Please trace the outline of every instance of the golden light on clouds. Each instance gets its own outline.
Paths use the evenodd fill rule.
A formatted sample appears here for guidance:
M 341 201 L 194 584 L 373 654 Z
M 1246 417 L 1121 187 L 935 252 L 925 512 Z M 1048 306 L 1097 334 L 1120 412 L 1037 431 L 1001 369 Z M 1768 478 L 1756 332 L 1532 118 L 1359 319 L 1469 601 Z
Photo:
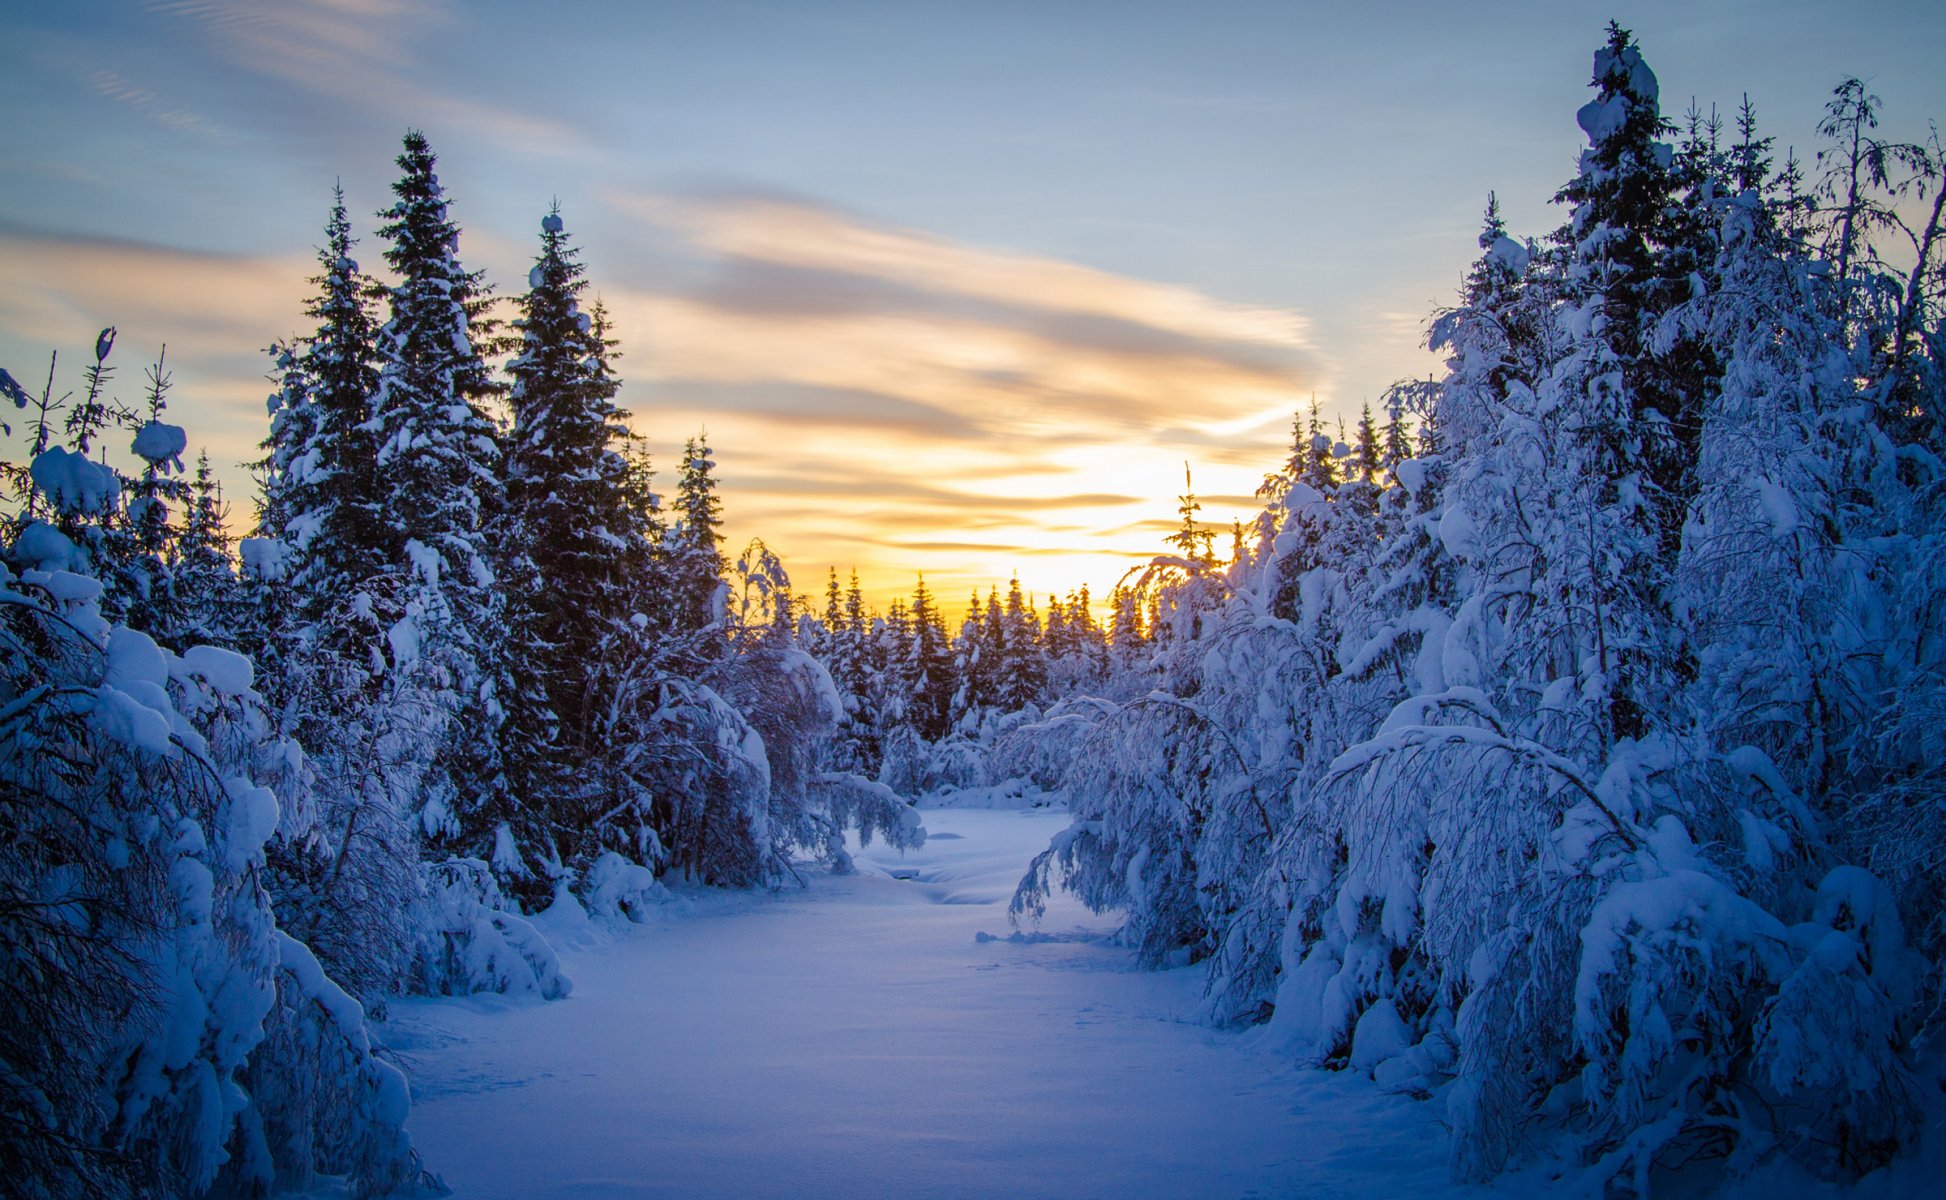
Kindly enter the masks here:
M 265 400 L 269 393 L 267 345 L 299 328 L 307 279 L 317 264 L 308 254 L 279 258 L 207 254 L 103 239 L 29 238 L 0 232 L 0 324 L 11 336 L 9 360 L 1 363 L 37 394 L 46 377 L 49 351 L 60 353 L 55 394 L 77 386 L 97 330 L 111 324 L 120 330 L 110 362 L 116 371 L 112 394 L 131 407 L 141 400 L 143 373 L 166 345 L 168 368 L 177 385 L 168 395 L 171 415 L 189 428 L 191 453 L 205 447 L 222 472 L 236 520 L 249 518 L 251 489 L 241 463 L 257 458 L 267 430 Z
M 761 534 L 791 562 L 802 588 L 816 590 L 828 565 L 857 570 L 878 602 L 909 590 L 919 571 L 955 612 L 965 593 L 1018 575 L 1029 590 L 1066 592 L 1086 581 L 1100 595 L 1132 564 L 1159 550 L 1189 461 L 1210 523 L 1253 514 L 1250 494 L 1279 456 L 1292 411 L 1307 395 L 1317 371 L 1298 313 L 1229 304 L 1195 292 L 1044 258 L 979 249 L 774 197 L 615 197 L 617 206 L 676 234 L 706 260 L 695 283 L 656 293 L 602 285 L 628 355 L 626 399 L 660 442 L 704 426 L 719 449 L 733 535 Z
M 920 571 L 954 617 L 970 592 L 1018 577 L 1039 596 L 1090 584 L 1097 595 L 1162 546 L 1190 463 L 1209 524 L 1254 514 L 1251 492 L 1281 456 L 1292 410 L 1307 399 L 1318 371 L 1299 316 L 1051 259 L 971 247 L 774 196 L 607 196 L 615 213 L 652 227 L 685 268 L 616 260 L 591 247 L 585 260 L 622 344 L 623 395 L 672 487 L 677 448 L 701 428 L 716 448 L 732 550 L 759 535 L 786 557 L 802 592 L 821 592 L 827 566 L 857 570 L 876 606 L 908 591 Z M 108 241 L 0 236 L 0 318 L 16 337 L 79 348 L 100 324 L 119 324 L 123 399 L 138 397 L 140 364 L 166 339 L 178 379 L 173 411 L 223 467 L 240 521 L 250 515 L 243 469 L 264 434 L 265 344 L 301 329 L 310 255 L 264 258 L 204 254 Z M 472 266 L 491 252 L 490 278 L 517 278 L 519 246 L 495 236 L 463 235 L 462 254 Z

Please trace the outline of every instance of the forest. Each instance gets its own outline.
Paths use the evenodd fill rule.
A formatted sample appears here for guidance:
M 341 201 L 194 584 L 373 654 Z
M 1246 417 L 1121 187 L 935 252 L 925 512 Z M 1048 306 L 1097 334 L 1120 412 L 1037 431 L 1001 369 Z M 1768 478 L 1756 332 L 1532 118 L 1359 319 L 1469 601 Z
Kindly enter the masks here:
M 956 620 L 923 580 L 881 614 L 831 565 L 821 592 L 797 588 L 772 547 L 726 548 L 714 446 L 689 437 L 667 493 L 620 395 L 615 333 L 557 207 L 542 215 L 526 289 L 504 296 L 467 267 L 427 137 L 406 133 L 391 203 L 363 230 L 343 190 L 330 199 L 303 333 L 270 348 L 268 424 L 249 513 L 234 511 L 171 413 L 167 354 L 131 369 L 111 327 L 80 355 L 0 375 L 8 423 L 0 518 L 0 1175 L 19 1196 L 275 1196 L 338 1180 L 356 1196 L 443 1194 L 406 1132 L 410 1067 L 387 1047 L 387 1007 L 408 996 L 567 996 L 571 987 L 537 915 L 572 910 L 614 927 L 649 920 L 680 891 L 801 889 L 808 873 L 849 871 L 859 844 L 923 845 L 923 798 L 1066 809 L 1072 824 L 1028 864 L 1009 911 L 1025 931 L 1060 891 L 1119 921 L 1118 939 L 1147 969 L 1196 971 L 1208 1026 L 1263 1030 L 1287 1059 L 1443 1105 L 1453 1178 L 1479 1184 L 1542 1162 L 1590 1194 L 1651 1195 L 1677 1175 L 1715 1187 L 1782 1159 L 1810 1177 L 1849 1185 L 1913 1154 L 1941 1111 L 1939 1038 L 1946 1020 L 1946 147 L 1890 139 L 1870 86 L 1848 77 L 1828 97 L 1813 158 L 1780 152 L 1751 105 L 1671 112 L 1633 35 L 1612 23 L 1594 61 L 1577 170 L 1555 194 L 1561 225 L 1526 236 L 1486 197 L 1474 266 L 1426 327 L 1444 372 L 1398 383 L 1347 425 L 1297 403 L 1287 458 L 1267 465 L 1254 522 L 1208 525 L 1186 481 L 1178 531 L 1097 600 L 997 582 Z

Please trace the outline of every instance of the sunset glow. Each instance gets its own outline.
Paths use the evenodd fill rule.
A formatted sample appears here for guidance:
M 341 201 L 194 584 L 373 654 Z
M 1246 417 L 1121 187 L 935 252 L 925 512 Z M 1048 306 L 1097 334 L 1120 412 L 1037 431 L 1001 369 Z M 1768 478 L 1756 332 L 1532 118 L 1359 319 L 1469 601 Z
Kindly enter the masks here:
M 51 348 L 73 361 L 97 327 L 118 325 L 124 392 L 166 342 L 177 413 L 217 463 L 239 527 L 247 525 L 269 363 L 254 350 L 296 332 L 331 184 L 342 179 L 368 269 L 380 265 L 373 229 L 401 129 L 426 127 L 464 230 L 460 256 L 509 296 L 521 289 L 540 213 L 557 198 L 622 347 L 623 401 L 665 467 L 687 437 L 706 429 L 717 451 L 732 549 L 759 535 L 786 557 L 801 591 L 821 591 L 826 569 L 855 570 L 879 607 L 922 573 L 951 604 L 1017 574 L 1030 592 L 1104 591 L 1172 529 L 1186 463 L 1211 526 L 1255 514 L 1254 488 L 1285 454 L 1292 413 L 1315 402 L 1333 426 L 1396 379 L 1435 368 L 1421 344 L 1428 309 L 1447 300 L 1468 259 L 1483 194 L 1542 195 L 1573 147 L 1574 86 L 1495 73 L 1470 21 L 1431 7 L 1414 16 L 1428 36 L 1383 47 L 1346 16 L 1245 4 L 1232 22 L 1184 24 L 1157 8 L 1131 24 L 1141 37 L 1108 44 L 1081 11 L 976 15 L 972 6 L 925 23 L 869 5 L 830 6 L 822 18 L 759 5 L 743 25 L 679 7 L 621 6 L 601 16 L 602 45 L 431 0 L 316 0 L 273 7 L 221 1 L 9 20 L 5 95 L 35 119 L 8 123 L 0 248 L 0 359 L 21 378 L 42 378 Z M 1771 128 L 1810 130 L 1790 64 L 1861 33 L 1800 6 L 1797 20 L 1741 30 L 1774 43 L 1738 56 Z M 1441 111 L 1419 93 L 1458 72 L 1470 121 L 1517 148 L 1481 165 L 1453 159 L 1438 120 L 1403 127 L 1392 113 Z M 1601 15 L 1541 5 L 1524 21 L 1521 52 L 1575 54 Z M 1902 71 L 1890 100 L 1917 112 L 1941 109 L 1936 72 Z M 1672 78 L 1715 53 L 1708 29 L 1669 39 Z M 1509 216 L 1524 232 L 1548 228 L 1559 214 L 1518 199 Z M 1868 72 L 1910 51 L 1865 40 L 1853 58 Z M 803 72 L 805 60 L 825 62 L 852 84 L 821 92 Z M 1053 57 L 1024 89 L 1008 82 L 1044 53 Z M 537 70 L 473 69 L 516 56 Z

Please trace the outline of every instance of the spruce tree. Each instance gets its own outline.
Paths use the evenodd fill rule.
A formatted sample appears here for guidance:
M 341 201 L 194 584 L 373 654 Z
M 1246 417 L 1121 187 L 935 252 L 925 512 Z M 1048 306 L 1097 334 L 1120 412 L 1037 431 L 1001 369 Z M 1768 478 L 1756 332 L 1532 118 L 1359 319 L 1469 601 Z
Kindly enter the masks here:
M 180 645 L 183 619 L 172 562 L 191 490 L 180 476 L 186 437 L 182 428 L 163 422 L 171 380 L 165 365 L 165 353 L 147 370 L 147 402 L 130 449 L 144 463 L 141 473 L 130 481 L 124 523 L 110 530 L 111 541 L 122 543 L 113 555 L 120 563 L 109 579 L 111 604 L 120 609 L 129 625 L 174 646 Z
M 409 131 L 398 163 L 403 175 L 392 187 L 398 201 L 382 213 L 387 260 L 399 281 L 389 291 L 389 319 L 377 336 L 378 375 L 371 405 L 383 509 L 391 532 L 385 596 L 390 669 L 416 680 L 433 695 L 441 748 L 419 800 L 425 829 L 478 857 L 491 846 L 496 863 L 509 877 L 534 873 L 528 851 L 549 862 L 553 847 L 522 847 L 511 837 L 481 831 L 481 821 L 463 814 L 501 807 L 506 787 L 499 751 L 502 614 L 484 532 L 500 501 L 498 431 L 483 405 L 496 392 L 481 351 L 492 325 L 483 318 L 487 295 L 479 274 L 465 271 L 458 260 L 458 235 L 424 135 Z
M 996 698 L 1002 713 L 1017 712 L 1044 699 L 1047 680 L 1047 663 L 1038 620 L 1026 603 L 1017 576 L 1011 580 L 1005 608 L 999 623 L 1004 632 Z
M 1353 450 L 1353 468 L 1359 481 L 1367 485 L 1374 485 L 1380 472 L 1383 455 L 1377 427 L 1373 419 L 1371 404 L 1367 401 L 1362 407 L 1357 428 L 1357 440 Z
M 206 450 L 199 452 L 184 528 L 176 544 L 174 570 L 182 616 L 182 636 L 185 641 L 233 647 L 237 644 L 242 611 L 226 523 L 227 513 L 219 483 L 214 479 Z
M 587 282 L 556 207 L 541 221 L 541 247 L 513 325 L 521 337 L 521 351 L 509 364 L 512 425 L 506 440 L 505 505 L 496 536 L 506 594 L 508 673 L 501 685 L 509 715 L 502 746 L 522 841 L 544 841 L 546 827 L 579 828 L 568 791 L 566 762 L 585 762 L 600 749 L 593 679 L 605 642 L 624 635 L 634 606 L 628 575 L 628 549 L 642 534 L 627 479 L 629 465 L 620 450 L 629 436 L 614 398 L 619 386 L 605 360 L 604 338 L 578 303 Z
M 1610 22 L 1607 45 L 1596 55 L 1593 83 L 1599 94 L 1577 114 L 1591 144 L 1577 176 L 1557 196 L 1574 207 L 1568 235 L 1568 296 L 1587 332 L 1546 385 L 1572 417 L 1563 454 L 1581 456 L 1596 483 L 1590 528 L 1603 550 L 1577 555 L 1586 575 L 1570 583 L 1575 567 L 1561 572 L 1564 604 L 1595 606 L 1609 627 L 1595 633 L 1608 711 L 1609 737 L 1637 737 L 1672 679 L 1663 592 L 1680 537 L 1684 505 L 1693 488 L 1694 439 L 1706 394 L 1687 360 L 1656 356 L 1655 336 L 1660 319 L 1690 290 L 1689 248 L 1677 246 L 1674 149 L 1658 139 L 1670 129 L 1658 107 L 1658 84 L 1627 31 Z
M 949 731 L 951 701 L 954 690 L 952 650 L 941 615 L 921 575 L 917 581 L 909 608 L 910 636 L 908 659 L 911 684 L 908 723 L 926 741 L 937 741 Z
M 674 522 L 669 533 L 668 587 L 673 629 L 682 634 L 690 634 L 716 623 L 726 561 L 722 551 L 721 502 L 716 493 L 713 452 L 704 433 L 686 442 L 674 508 Z
M 300 619 L 321 626 L 325 641 L 348 650 L 342 617 L 353 596 L 399 554 L 378 468 L 372 405 L 379 383 L 376 343 L 379 329 L 371 306 L 375 285 L 350 255 L 354 245 L 341 187 L 337 189 L 319 255 L 320 274 L 310 280 L 318 290 L 305 311 L 318 324 L 285 364 L 285 379 L 300 381 L 273 417 L 271 472 L 265 490 L 276 512 L 261 523 L 266 533 L 286 539 L 296 556 L 290 582 Z

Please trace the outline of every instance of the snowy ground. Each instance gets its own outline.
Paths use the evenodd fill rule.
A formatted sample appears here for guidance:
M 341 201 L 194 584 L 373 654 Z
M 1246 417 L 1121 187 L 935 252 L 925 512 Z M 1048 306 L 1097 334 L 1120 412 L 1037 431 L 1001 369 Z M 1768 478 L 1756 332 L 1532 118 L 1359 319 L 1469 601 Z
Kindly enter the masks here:
M 1186 1020 L 1197 999 L 1196 971 L 1139 972 L 1127 952 L 1092 939 L 1114 924 L 1063 899 L 1051 905 L 1041 939 L 1009 941 L 1005 903 L 1031 855 L 1067 822 L 1062 812 L 927 810 L 928 845 L 908 856 L 876 846 L 860 854 L 858 876 L 813 878 L 807 891 L 767 895 L 694 893 L 666 921 L 561 947 L 574 995 L 547 1005 L 485 998 L 396 1003 L 386 1032 L 412 1072 L 415 1100 L 409 1129 L 427 1161 L 464 1200 L 498 1197 L 1063 1197 L 1423 1197 L 1451 1193 L 1435 1107 L 1379 1094 L 1369 1082 L 1297 1069 L 1258 1048 L 1251 1036 L 1209 1030 Z

